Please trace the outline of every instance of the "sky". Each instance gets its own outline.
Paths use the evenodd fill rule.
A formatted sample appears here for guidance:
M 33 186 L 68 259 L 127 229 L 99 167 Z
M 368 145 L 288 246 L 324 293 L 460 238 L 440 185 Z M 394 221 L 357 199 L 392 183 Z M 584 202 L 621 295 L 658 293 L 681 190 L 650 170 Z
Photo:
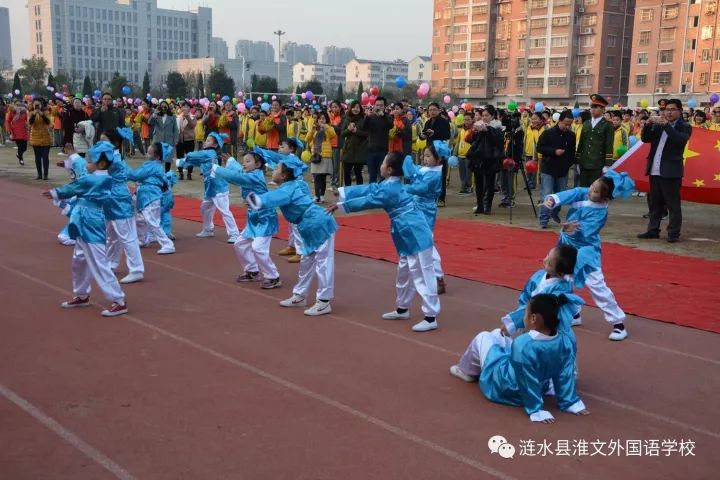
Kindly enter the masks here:
M 271 42 L 277 50 L 277 37 L 271 33 L 279 28 L 287 33 L 282 40 L 313 44 L 320 55 L 324 46 L 352 47 L 359 58 L 390 60 L 400 58 L 407 61 L 418 55 L 429 56 L 431 52 L 433 0 L 262 0 L 258 1 L 236 0 L 158 0 L 158 7 L 185 10 L 201 5 L 213 8 L 213 35 L 225 39 L 228 44 L 230 56 L 234 56 L 235 42 L 240 39 L 263 40 Z M 17 67 L 21 59 L 29 56 L 28 14 L 25 0 L 0 0 L 0 6 L 9 7 L 10 11 L 13 63 Z M 248 16 L 247 11 L 263 12 Z

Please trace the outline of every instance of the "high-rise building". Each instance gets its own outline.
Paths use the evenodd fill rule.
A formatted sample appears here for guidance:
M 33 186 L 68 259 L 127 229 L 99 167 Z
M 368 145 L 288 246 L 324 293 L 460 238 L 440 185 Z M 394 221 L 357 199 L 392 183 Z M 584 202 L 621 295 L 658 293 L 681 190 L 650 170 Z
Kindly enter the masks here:
M 587 96 L 592 93 L 600 93 L 613 102 L 625 102 L 628 88 L 630 50 L 636 0 L 434 0 L 432 68 L 432 90 L 504 106 L 511 100 L 521 103 L 537 100 L 544 100 L 556 106 L 587 102 Z
M 637 0 L 631 61 L 630 80 L 628 104 L 635 106 L 644 98 L 654 106 L 659 98 L 672 96 L 687 100 L 694 97 L 698 102 L 706 102 L 712 93 L 720 91 L 720 25 L 717 0 L 681 2 L 665 0 Z
M 310 81 L 319 81 L 323 86 L 323 90 L 327 93 L 334 93 L 339 85 L 344 85 L 346 80 L 346 65 L 312 64 L 298 63 L 293 66 L 293 87 L 301 86 Z
M 241 40 L 237 40 L 235 48 L 235 59 L 245 58 L 245 62 L 275 62 L 275 51 L 273 46 L 269 42 L 263 41 Z
M 303 63 L 312 64 L 317 62 L 317 50 L 312 45 L 306 44 L 299 44 L 290 41 L 285 43 L 282 47 L 280 60 L 289 64 L 289 65 L 293 65 L 297 63 Z
M 327 46 L 323 49 L 321 61 L 322 64 L 337 65 L 345 66 L 350 61 L 356 58 L 355 51 L 351 48 L 344 48 L 333 46 Z
M 4 7 L 0 7 L 0 70 L 9 70 L 12 65 L 11 42 L 9 14 L 9 9 Z
M 220 62 L 227 60 L 229 58 L 228 47 L 227 42 L 223 39 L 219 37 L 212 37 L 210 47 L 210 57 L 216 58 Z
M 363 87 L 367 89 L 373 86 L 383 87 L 387 84 L 394 83 L 398 76 L 408 77 L 408 63 L 401 60 L 391 61 L 393 62 L 356 59 L 354 59 L 347 63 L 345 68 L 346 76 L 345 82 L 347 91 L 351 92 L 357 89 L 361 81 L 363 83 Z
M 96 83 L 103 84 L 110 80 L 114 72 L 118 72 L 131 82 L 140 83 L 146 70 L 152 74 L 154 61 L 209 56 L 212 33 L 212 12 L 210 8 L 199 7 L 193 11 L 180 11 L 157 8 L 157 0 L 28 0 L 30 36 L 30 53 L 44 58 L 53 72 L 62 71 L 80 80 L 87 74 Z

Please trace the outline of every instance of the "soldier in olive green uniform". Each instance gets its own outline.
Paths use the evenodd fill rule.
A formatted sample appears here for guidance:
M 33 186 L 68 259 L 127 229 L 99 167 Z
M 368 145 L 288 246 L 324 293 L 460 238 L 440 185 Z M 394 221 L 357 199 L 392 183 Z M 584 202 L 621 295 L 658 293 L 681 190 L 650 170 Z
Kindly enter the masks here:
M 576 154 L 577 162 L 580 168 L 580 186 L 588 187 L 601 176 L 603 167 L 612 165 L 613 161 L 614 129 L 612 124 L 604 119 L 603 115 L 608 102 L 601 96 L 594 93 L 591 97 L 591 119 L 584 122 Z

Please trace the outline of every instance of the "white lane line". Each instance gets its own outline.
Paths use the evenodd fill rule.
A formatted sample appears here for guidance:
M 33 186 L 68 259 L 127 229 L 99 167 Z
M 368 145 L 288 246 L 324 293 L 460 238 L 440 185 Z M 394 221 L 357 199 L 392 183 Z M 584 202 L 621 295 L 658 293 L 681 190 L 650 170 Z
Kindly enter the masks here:
M 102 453 L 69 430 L 35 406 L 2 384 L 0 384 L 0 394 L 5 398 L 23 410 L 32 417 L 96 463 L 104 468 L 115 476 L 116 478 L 124 480 L 133 480 L 134 478 L 129 472 Z
M 371 424 L 411 442 L 421 446 L 502 480 L 517 480 L 516 478 L 502 472 L 448 448 L 442 446 L 374 416 L 363 412 L 341 402 L 316 392 L 259 368 L 177 334 L 146 322 L 139 318 L 130 314 L 119 317 L 163 336 L 220 360 L 224 361 L 286 388 L 299 394 L 313 399 Z M 65 295 L 68 291 L 44 280 L 7 266 L 0 264 L 0 268 Z M 90 302 L 97 307 L 102 308 L 98 303 Z

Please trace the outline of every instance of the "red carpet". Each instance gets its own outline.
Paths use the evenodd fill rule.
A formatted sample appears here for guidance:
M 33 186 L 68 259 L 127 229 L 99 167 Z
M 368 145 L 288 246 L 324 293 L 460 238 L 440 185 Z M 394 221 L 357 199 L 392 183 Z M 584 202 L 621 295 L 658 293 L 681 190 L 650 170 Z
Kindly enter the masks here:
M 661 253 L 644 251 L 613 243 L 603 243 L 603 271 L 608 283 L 625 311 L 634 315 L 704 330 L 720 333 L 720 306 L 717 289 L 720 284 L 720 262 Z M 541 267 L 544 256 L 557 240 L 556 232 L 546 232 L 454 219 L 441 219 L 437 222 L 435 234 L 445 274 L 521 290 L 530 274 Z M 341 227 L 336 238 L 336 251 L 394 262 L 398 260 L 389 233 L 389 218 L 383 213 L 336 217 Z M 200 222 L 199 200 L 176 196 L 173 217 Z M 231 207 L 241 229 L 245 222 L 245 208 Z M 287 239 L 287 226 L 281 217 L 281 231 L 278 237 Z M 220 217 L 216 214 L 216 224 L 223 225 Z M 587 291 L 581 293 L 588 302 Z

